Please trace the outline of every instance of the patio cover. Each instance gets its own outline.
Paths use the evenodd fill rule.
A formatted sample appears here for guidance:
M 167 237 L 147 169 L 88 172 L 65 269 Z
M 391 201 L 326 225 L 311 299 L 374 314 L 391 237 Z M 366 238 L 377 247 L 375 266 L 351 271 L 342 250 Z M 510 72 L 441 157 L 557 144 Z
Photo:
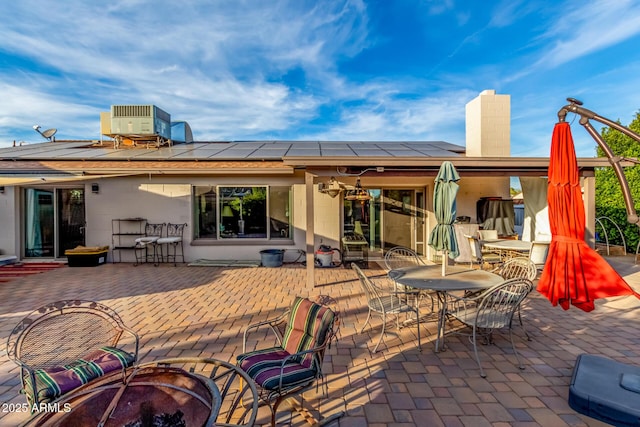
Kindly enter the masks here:
M 17 186 L 24 185 L 47 184 L 99 179 L 116 177 L 129 176 L 134 174 L 120 174 L 98 175 L 85 175 L 63 174 L 31 174 L 0 174 L 0 186 Z

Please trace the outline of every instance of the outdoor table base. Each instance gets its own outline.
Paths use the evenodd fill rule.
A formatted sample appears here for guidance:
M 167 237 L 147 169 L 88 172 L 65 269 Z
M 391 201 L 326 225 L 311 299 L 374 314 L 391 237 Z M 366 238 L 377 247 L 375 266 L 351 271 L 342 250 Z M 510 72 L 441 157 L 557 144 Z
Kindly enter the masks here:
M 444 350 L 444 341 L 443 330 L 446 319 L 446 293 L 452 291 L 482 291 L 503 281 L 502 276 L 483 270 L 474 270 L 459 266 L 447 266 L 446 275 L 442 275 L 441 265 L 431 265 L 429 266 L 405 267 L 392 270 L 388 273 L 390 278 L 399 284 L 415 288 L 436 291 L 440 303 L 435 351 L 440 351 L 440 340 Z

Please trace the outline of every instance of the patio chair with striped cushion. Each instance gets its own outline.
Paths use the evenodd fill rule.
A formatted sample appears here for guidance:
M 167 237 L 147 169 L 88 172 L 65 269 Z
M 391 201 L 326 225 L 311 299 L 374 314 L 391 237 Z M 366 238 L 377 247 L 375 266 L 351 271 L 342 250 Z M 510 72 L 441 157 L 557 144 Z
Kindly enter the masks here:
M 134 364 L 138 356 L 138 335 L 123 324 L 121 317 L 112 309 L 100 302 L 80 300 L 63 300 L 46 304 L 29 314 L 16 325 L 8 337 L 6 355 L 19 366 L 22 389 L 30 406 L 51 402 L 63 395 L 97 378 L 114 371 L 123 371 Z
M 329 297 L 323 296 L 316 302 L 300 297 L 296 297 L 290 309 L 279 317 L 250 325 L 245 330 L 243 336 L 243 353 L 237 356 L 237 365 L 249 375 L 256 384 L 262 401 L 269 405 L 271 412 L 271 425 L 276 426 L 276 412 L 279 405 L 284 401 L 309 389 L 323 378 L 322 365 L 325 352 L 332 340 L 336 338 L 339 321 L 338 311 L 328 306 L 336 303 Z M 247 352 L 249 333 L 261 327 L 268 327 L 273 334 L 276 342 L 275 346 Z M 322 425 L 339 418 L 343 413 L 338 413 L 316 422 Z M 303 403 L 292 405 L 309 415 Z M 255 343 L 264 341 L 263 334 Z

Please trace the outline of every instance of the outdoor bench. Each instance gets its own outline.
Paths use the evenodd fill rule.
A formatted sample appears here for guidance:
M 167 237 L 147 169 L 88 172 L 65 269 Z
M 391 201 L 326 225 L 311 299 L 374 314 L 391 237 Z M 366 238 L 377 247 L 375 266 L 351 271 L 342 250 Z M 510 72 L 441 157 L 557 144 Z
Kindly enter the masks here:
M 7 356 L 19 366 L 22 390 L 31 406 L 50 402 L 84 384 L 105 374 L 132 366 L 138 356 L 138 335 L 124 325 L 119 315 L 112 309 L 98 302 L 81 300 L 64 300 L 47 304 L 34 311 L 20 321 L 10 333 L 7 343 Z M 127 336 L 126 349 L 118 343 L 123 335 Z

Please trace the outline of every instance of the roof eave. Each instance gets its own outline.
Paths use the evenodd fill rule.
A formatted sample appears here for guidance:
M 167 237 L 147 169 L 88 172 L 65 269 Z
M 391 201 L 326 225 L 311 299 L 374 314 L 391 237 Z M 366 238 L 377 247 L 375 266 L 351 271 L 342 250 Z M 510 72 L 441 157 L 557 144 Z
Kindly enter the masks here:
M 312 156 L 304 157 L 292 157 L 283 157 L 283 164 L 296 167 L 305 166 L 351 166 L 374 167 L 378 166 L 385 167 L 439 167 L 443 161 L 451 161 L 457 168 L 490 169 L 548 169 L 549 158 L 543 157 L 454 157 L 404 158 L 394 158 L 378 156 L 366 157 L 316 157 Z M 578 158 L 578 165 L 582 168 L 609 167 L 611 162 L 606 158 Z M 621 166 L 633 166 L 632 162 L 623 161 Z

